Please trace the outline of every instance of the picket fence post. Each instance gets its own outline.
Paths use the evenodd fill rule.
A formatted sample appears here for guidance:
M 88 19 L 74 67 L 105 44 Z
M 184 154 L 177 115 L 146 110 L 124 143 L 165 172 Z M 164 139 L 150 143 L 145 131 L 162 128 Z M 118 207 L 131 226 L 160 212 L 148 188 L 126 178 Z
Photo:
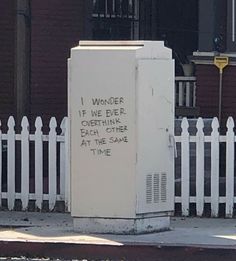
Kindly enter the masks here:
M 197 126 L 196 124 L 197 129 L 196 138 L 196 208 L 197 216 L 202 216 L 204 209 L 204 131 L 203 133 L 204 124 L 203 119 L 200 117 L 197 121 Z
M 233 216 L 234 198 L 234 159 L 234 129 L 234 122 L 232 117 L 229 117 L 227 121 L 226 145 L 226 208 L 225 212 L 226 217 L 230 218 Z
M 22 206 L 22 210 L 26 210 L 28 206 L 29 200 L 29 123 L 27 117 L 24 116 L 21 123 L 22 130 L 21 133 L 21 196 Z
M 219 127 L 219 123 L 217 118 L 214 118 L 212 122 L 211 144 L 211 216 L 214 217 L 218 217 L 219 211 L 219 130 L 218 132 Z
M 181 133 L 181 191 L 182 215 L 184 216 L 188 216 L 189 214 L 189 207 L 190 187 L 190 161 L 189 138 L 189 134 L 188 130 L 189 126 L 187 118 L 183 118 L 181 125 L 182 132 Z
M 37 117 L 35 123 L 35 129 L 36 127 L 35 134 L 35 195 L 36 201 L 35 203 L 37 208 L 40 209 L 42 208 L 43 196 L 43 140 L 42 127 L 43 125 L 41 117 Z
M 57 122 L 55 117 L 52 117 L 49 124 L 50 129 L 49 134 L 49 142 L 48 147 L 49 145 L 49 159 L 48 157 L 49 163 L 49 210 L 53 210 L 55 206 L 57 193 L 57 168 L 56 164 L 57 154 L 57 140 L 56 142 L 57 134 L 56 132 Z
M 13 210 L 14 209 L 15 199 L 15 131 L 14 129 L 15 125 L 15 121 L 13 117 L 14 116 L 10 116 L 7 123 L 8 127 L 7 136 L 7 149 L 8 147 L 7 154 L 7 168 L 8 172 L 7 179 L 7 196 L 8 208 L 9 210 Z

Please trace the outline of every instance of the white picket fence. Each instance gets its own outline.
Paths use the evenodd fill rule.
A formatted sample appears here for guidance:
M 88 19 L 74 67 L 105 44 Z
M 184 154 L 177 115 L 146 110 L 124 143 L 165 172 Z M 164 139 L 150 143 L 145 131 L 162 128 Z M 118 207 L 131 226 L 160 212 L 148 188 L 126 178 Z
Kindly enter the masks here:
M 235 181 L 234 176 L 235 157 L 234 152 L 236 137 L 234 133 L 234 122 L 231 116 L 227 121 L 227 130 L 226 135 L 220 135 L 219 130 L 219 123 L 216 117 L 213 119 L 211 125 L 212 132 L 208 135 L 204 135 L 204 122 L 202 118 L 198 118 L 196 125 L 196 134 L 190 136 L 189 129 L 189 121 L 185 118 L 183 119 L 181 125 L 182 132 L 174 138 L 179 146 L 180 168 L 180 177 L 176 178 L 176 183 L 179 179 L 181 183 L 180 189 L 181 195 L 175 197 L 175 203 L 181 203 L 181 211 L 183 216 L 188 216 L 190 213 L 190 203 L 194 203 L 196 208 L 196 216 L 202 216 L 204 212 L 204 207 L 206 207 L 206 203 L 210 204 L 210 211 L 211 217 L 219 217 L 219 204 L 223 203 L 225 207 L 225 217 L 232 217 L 236 200 L 234 189 L 234 185 Z M 194 168 L 189 165 L 194 163 L 190 159 L 190 146 L 194 147 L 194 152 L 191 158 L 195 158 Z M 225 168 L 220 172 L 220 157 L 225 158 Z M 203 189 L 207 179 L 210 180 L 208 191 Z M 195 195 L 190 195 L 190 190 L 194 185 Z M 210 166 L 206 166 L 206 152 L 208 156 Z M 207 177 L 206 167 L 209 169 L 209 177 Z M 190 179 L 195 180 L 194 184 L 191 184 Z M 206 150 L 207 144 L 211 149 Z M 195 177 L 192 177 L 193 173 L 190 172 L 195 172 Z M 220 184 L 220 180 L 224 180 L 222 184 Z M 204 195 L 207 192 L 208 196 Z
M 35 123 L 35 132 L 31 133 L 29 129 L 29 123 L 26 117 L 23 118 L 21 124 L 22 129 L 20 134 L 16 134 L 15 129 L 15 122 L 13 117 L 8 118 L 8 131 L 4 135 L 0 129 L 0 159 L 0 185 L 0 207 L 2 207 L 2 201 L 7 198 L 7 207 L 9 210 L 13 210 L 15 206 L 16 200 L 21 200 L 22 210 L 27 210 L 30 200 L 34 201 L 37 208 L 41 210 L 44 201 L 48 202 L 49 210 L 53 210 L 57 201 L 64 201 L 66 209 L 70 209 L 70 203 L 69 199 L 70 195 L 69 178 L 69 164 L 68 127 L 68 119 L 64 118 L 60 125 L 61 132 L 58 136 L 56 130 L 58 126 L 55 117 L 51 118 L 49 126 L 49 133 L 46 135 L 42 133 L 43 122 L 41 118 L 37 116 Z M 16 171 L 16 163 L 17 149 L 17 142 L 20 143 L 20 171 Z M 6 178 L 4 183 L 3 166 L 3 153 L 7 153 L 7 159 L 5 165 L 5 169 L 7 169 Z M 48 166 L 47 170 L 48 174 L 45 176 L 44 166 L 45 162 L 44 158 L 45 146 L 46 144 Z M 32 160 L 35 168 L 33 175 L 30 169 L 30 161 L 32 165 Z M 33 154 L 29 147 L 33 142 L 34 157 L 30 154 Z M 16 187 L 20 185 L 20 192 L 16 192 Z M 19 181 L 19 174 L 21 184 L 16 184 L 16 180 Z M 30 192 L 30 186 L 34 188 L 34 192 Z M 47 193 L 45 193 L 45 185 L 47 188 Z M 58 166 L 58 159 L 59 161 L 59 169 Z M 6 187 L 4 190 L 4 184 Z
M 21 122 L 22 129 L 20 133 L 15 133 L 15 122 L 13 116 L 8 119 L 8 132 L 3 134 L 0 129 L 0 165 L 0 209 L 4 200 L 6 201 L 7 209 L 12 210 L 16 207 L 16 200 L 21 202 L 22 210 L 27 210 L 30 202 L 34 202 L 36 208 L 42 209 L 43 202 L 48 202 L 48 206 L 49 210 L 53 210 L 57 202 L 61 201 L 64 202 L 66 212 L 70 210 L 69 140 L 69 130 L 68 119 L 64 118 L 59 126 L 53 116 L 50 121 L 48 134 L 42 134 L 43 123 L 40 117 L 35 120 L 35 132 L 29 131 L 29 122 L 25 116 Z M 210 205 L 211 217 L 218 217 L 220 204 L 225 205 L 225 217 L 233 217 L 234 205 L 236 201 L 234 189 L 235 185 L 234 175 L 235 161 L 234 151 L 236 138 L 234 131 L 234 121 L 230 116 L 227 122 L 227 130 L 226 135 L 220 135 L 219 130 L 219 124 L 217 118 L 211 120 L 210 132 L 208 127 L 208 133 L 205 133 L 204 119 L 200 118 L 196 121 L 195 131 L 191 133 L 189 122 L 192 120 L 182 119 L 181 124 L 181 132 L 175 135 L 178 151 L 178 157 L 176 161 L 177 166 L 175 172 L 177 186 L 179 183 L 179 189 L 176 189 L 175 203 L 181 205 L 181 213 L 184 217 L 190 215 L 190 205 L 194 205 L 197 216 L 203 216 L 207 204 Z M 220 170 L 220 158 L 225 157 L 225 168 Z M 16 167 L 17 160 L 20 160 L 20 170 Z M 45 171 L 45 160 L 47 163 L 47 167 Z M 60 129 L 59 134 L 57 134 L 58 126 Z M 34 165 L 33 172 L 30 164 Z M 210 182 L 207 187 L 206 182 Z

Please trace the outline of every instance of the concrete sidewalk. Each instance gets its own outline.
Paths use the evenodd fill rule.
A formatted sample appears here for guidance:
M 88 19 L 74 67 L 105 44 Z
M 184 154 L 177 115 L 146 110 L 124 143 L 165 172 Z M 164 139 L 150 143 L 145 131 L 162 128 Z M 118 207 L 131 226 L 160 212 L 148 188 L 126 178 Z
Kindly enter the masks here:
M 72 219 L 69 214 L 47 213 L 11 212 L 0 212 L 0 256 L 7 251 L 19 251 L 18 255 L 23 255 L 26 250 L 33 255 L 32 251 L 36 245 L 43 251 L 42 246 L 48 250 L 54 250 L 54 254 L 61 249 L 65 249 L 63 253 L 67 252 L 66 247 L 71 250 L 78 246 L 87 250 L 86 251 L 95 253 L 99 246 L 107 249 L 117 248 L 121 251 L 121 247 L 132 247 L 133 252 L 137 246 L 139 249 L 148 247 L 158 249 L 172 247 L 172 249 L 181 248 L 185 251 L 187 248 L 210 249 L 232 250 L 235 258 L 236 252 L 236 220 L 232 219 L 214 219 L 192 218 L 172 218 L 172 227 L 171 231 L 151 234 L 137 235 L 90 235 L 80 234 L 73 232 Z M 79 254 L 78 249 L 75 252 Z M 20 254 L 21 248 L 23 252 Z M 38 256 L 40 253 L 36 251 Z M 85 248 L 89 246 L 89 249 Z M 68 249 L 68 253 L 71 253 Z

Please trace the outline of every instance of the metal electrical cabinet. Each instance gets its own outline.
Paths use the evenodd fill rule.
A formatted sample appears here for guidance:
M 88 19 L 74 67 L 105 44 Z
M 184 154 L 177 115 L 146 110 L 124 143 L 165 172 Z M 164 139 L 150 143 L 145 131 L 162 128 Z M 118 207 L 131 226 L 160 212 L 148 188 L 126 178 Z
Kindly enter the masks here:
M 170 215 L 174 208 L 174 87 L 174 63 L 171 50 L 165 47 L 162 41 L 132 41 L 106 42 L 83 41 L 78 46 L 72 49 L 69 61 L 69 107 L 71 152 L 71 212 L 74 222 L 74 229 L 82 232 L 105 233 L 142 233 L 169 229 Z

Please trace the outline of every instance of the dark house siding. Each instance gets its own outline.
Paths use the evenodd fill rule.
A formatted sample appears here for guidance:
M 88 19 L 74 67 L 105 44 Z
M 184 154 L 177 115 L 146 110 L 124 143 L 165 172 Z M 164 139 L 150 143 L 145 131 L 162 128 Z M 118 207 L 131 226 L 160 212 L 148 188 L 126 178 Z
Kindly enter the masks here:
M 202 59 L 205 63 L 210 52 L 216 51 L 221 53 L 221 55 L 229 56 L 230 61 L 234 63 L 224 69 L 223 78 L 222 103 L 222 125 L 223 127 L 228 117 L 231 116 L 236 120 L 236 81 L 235 77 L 236 73 L 235 59 L 230 53 L 235 53 L 236 45 L 232 38 L 233 38 L 232 31 L 232 1 L 216 0 L 218 1 L 204 0 L 199 0 L 199 41 L 198 50 L 202 53 L 202 57 L 198 55 L 197 56 L 198 65 L 196 65 L 197 88 L 197 105 L 200 109 L 200 115 L 203 117 L 209 117 L 218 116 L 219 96 L 219 70 L 213 65 L 198 64 Z M 212 53 L 212 55 L 220 55 L 217 53 Z M 212 63 L 211 59 L 207 62 Z
M 15 114 L 14 103 L 14 51 L 15 15 L 14 0 L 0 0 L 0 8 L 1 12 L 0 19 L 0 75 L 0 120 L 4 123 L 1 125 L 5 126 L 5 123 L 8 117 Z
M 78 44 L 79 40 L 83 37 L 84 31 L 85 10 L 84 3 L 86 1 L 78 0 L 49 0 L 45 1 L 39 0 L 33 0 L 31 6 L 32 21 L 31 28 L 31 71 L 30 110 L 31 119 L 34 121 L 35 117 L 41 115 L 46 123 L 51 116 L 55 116 L 59 120 L 60 120 L 67 115 L 67 60 L 70 54 L 70 49 Z
M 227 118 L 227 117 L 231 116 L 236 120 L 236 75 L 236 67 L 234 66 L 229 66 L 224 69 L 223 80 L 223 101 L 222 99 L 223 106 L 222 110 L 223 114 L 223 118 Z
M 196 65 L 197 89 L 197 95 L 196 99 L 197 105 L 200 109 L 200 116 L 205 118 L 214 117 L 218 117 L 219 93 L 219 72 L 217 68 L 213 65 Z M 231 116 L 236 120 L 236 77 L 235 79 L 236 71 L 236 66 L 229 66 L 224 69 L 223 78 L 222 103 L 222 126 L 224 126 L 226 121 L 229 116 Z
M 211 65 L 197 65 L 196 68 L 197 87 L 196 92 L 196 101 L 197 105 L 200 109 L 200 116 L 205 117 L 213 117 L 217 116 L 218 110 L 218 95 L 219 91 L 218 70 L 215 66 Z

